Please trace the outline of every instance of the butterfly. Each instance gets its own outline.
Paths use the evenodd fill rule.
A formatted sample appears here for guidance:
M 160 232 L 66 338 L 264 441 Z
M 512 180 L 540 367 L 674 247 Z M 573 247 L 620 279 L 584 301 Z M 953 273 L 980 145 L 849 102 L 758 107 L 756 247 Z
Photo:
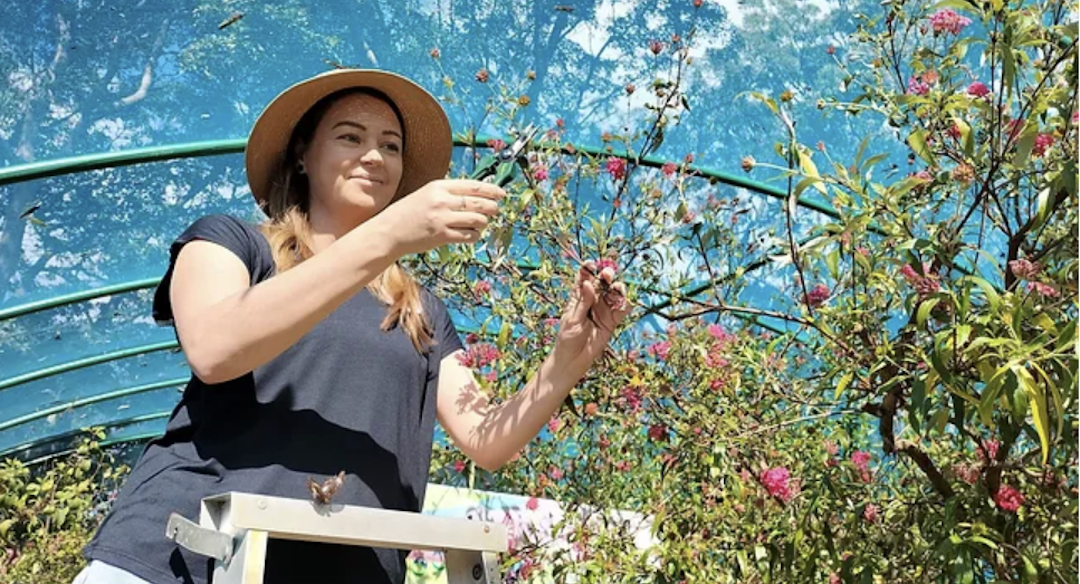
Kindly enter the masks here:
M 345 472 L 341 471 L 336 475 L 328 478 L 321 484 L 309 476 L 308 483 L 308 487 L 314 501 L 320 504 L 329 504 L 333 497 L 343 484 L 345 480 Z

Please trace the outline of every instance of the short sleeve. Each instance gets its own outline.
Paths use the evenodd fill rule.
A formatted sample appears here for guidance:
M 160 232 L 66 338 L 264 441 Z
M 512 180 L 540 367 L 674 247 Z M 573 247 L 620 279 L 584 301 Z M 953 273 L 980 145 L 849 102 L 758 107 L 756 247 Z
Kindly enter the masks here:
M 435 344 L 433 351 L 439 357 L 439 361 L 458 350 L 464 350 L 464 345 L 447 307 L 441 299 L 429 291 L 425 290 L 425 295 L 428 299 L 428 304 L 430 308 L 431 324 Z
M 168 326 L 173 324 L 173 314 L 170 299 L 170 286 L 176 260 L 183 246 L 192 241 L 201 240 L 212 242 L 224 247 L 234 254 L 243 262 L 251 276 L 251 285 L 255 284 L 269 276 L 273 269 L 273 264 L 268 244 L 256 227 L 239 219 L 225 215 L 208 215 L 199 219 L 189 226 L 170 246 L 169 260 L 166 272 L 154 293 L 152 312 L 153 318 L 158 325 Z

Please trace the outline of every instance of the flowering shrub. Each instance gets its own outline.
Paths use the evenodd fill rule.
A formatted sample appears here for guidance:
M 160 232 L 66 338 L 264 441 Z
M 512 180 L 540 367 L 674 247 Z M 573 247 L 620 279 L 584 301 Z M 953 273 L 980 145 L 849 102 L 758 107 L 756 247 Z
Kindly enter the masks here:
M 809 148 L 798 141 L 795 93 L 753 94 L 778 121 L 777 163 L 747 157 L 733 162 L 755 178 L 783 178 L 788 194 L 769 256 L 788 282 L 764 305 L 747 302 L 748 275 L 762 264 L 735 235 L 742 207 L 714 197 L 692 159 L 644 163 L 691 101 L 682 87 L 693 36 L 643 40 L 642 48 L 664 65 L 655 79 L 626 79 L 626 95 L 649 88 L 649 125 L 601 134 L 599 153 L 565 143 L 558 123 L 529 160 L 534 170 L 514 185 L 486 246 L 443 252 L 437 271 L 422 259 L 414 269 L 448 292 L 467 290 L 477 278 L 491 283 L 498 300 L 467 308 L 479 326 L 475 343 L 491 343 L 501 353 L 483 382 L 500 399 L 519 389 L 544 356 L 568 282 L 586 257 L 612 262 L 629 282 L 638 320 L 621 333 L 611 353 L 591 371 L 541 437 L 494 475 L 467 466 L 449 445 L 436 448 L 432 480 L 558 499 L 567 505 L 635 510 L 653 516 L 655 544 L 644 553 L 628 541 L 571 519 L 551 527 L 582 545 L 583 554 L 545 556 L 544 548 L 520 540 L 504 563 L 511 582 L 574 576 L 579 581 L 819 582 L 1076 581 L 1077 546 L 1076 285 L 1077 277 L 1076 22 L 1065 23 L 1066 11 L 947 0 L 939 4 L 889 3 L 863 19 L 849 46 L 827 49 L 844 78 L 840 94 L 819 101 L 819 110 L 879 118 L 899 140 L 890 145 L 864 139 L 851 159 L 835 159 L 824 140 Z M 521 113 L 510 90 L 491 106 L 509 127 Z M 831 206 L 831 214 L 811 216 L 799 204 L 810 196 Z M 697 295 L 681 292 L 693 278 L 709 282 Z M 890 166 L 890 149 L 908 160 Z
M 112 454 L 99 446 L 104 434 L 100 429 L 92 429 L 84 436 L 74 451 L 62 458 L 32 468 L 15 459 L 6 459 L 0 465 L 0 581 L 13 583 L 56 584 L 69 584 L 85 564 L 82 558 L 82 549 L 106 513 L 111 499 L 128 469 L 115 461 Z

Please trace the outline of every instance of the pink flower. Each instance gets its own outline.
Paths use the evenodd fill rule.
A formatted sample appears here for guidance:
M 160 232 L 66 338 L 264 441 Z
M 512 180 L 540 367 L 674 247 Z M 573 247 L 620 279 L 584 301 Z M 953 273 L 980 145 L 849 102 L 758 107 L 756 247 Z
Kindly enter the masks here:
M 990 94 L 989 88 L 982 82 L 978 81 L 971 83 L 967 89 L 967 93 L 972 96 L 978 98 L 983 98 Z
M 970 485 L 973 485 L 977 482 L 979 475 L 978 469 L 971 465 L 963 464 L 961 465 L 954 465 L 952 468 L 953 473 L 961 480 Z
M 662 424 L 652 424 L 648 429 L 647 434 L 650 440 L 658 442 L 665 441 L 669 438 L 668 428 Z
M 946 130 L 946 134 L 954 140 L 960 140 L 961 136 L 961 131 L 958 125 L 954 124 Z
M 617 264 L 613 259 L 604 258 L 597 261 L 596 266 L 597 266 L 597 270 L 601 272 L 605 269 L 610 268 L 613 272 L 617 273 L 619 268 Z
M 835 573 L 831 573 L 829 577 L 829 584 L 841 584 L 841 579 L 839 575 Z
M 925 182 L 933 182 L 934 178 L 927 170 L 923 169 L 913 174 L 913 176 Z
M 916 75 L 908 79 L 907 93 L 914 95 L 926 95 L 930 90 L 930 86 L 921 80 Z
M 1032 262 L 1026 259 L 1019 259 L 1008 262 L 1008 267 L 1017 278 L 1028 280 L 1032 280 L 1041 271 L 1041 266 L 1037 263 Z
M 489 79 L 489 73 L 486 69 L 482 68 L 474 75 L 476 80 L 481 83 L 486 83 Z
M 664 175 L 669 177 L 673 175 L 677 171 L 678 167 L 675 163 L 671 162 L 667 162 L 662 166 L 661 170 Z
M 560 321 L 558 318 L 550 317 L 543 320 L 543 325 L 549 327 L 554 327 L 558 325 Z
M 651 40 L 649 43 L 649 49 L 654 55 L 658 55 L 663 51 L 664 47 L 663 41 L 655 40 Z
M 480 280 L 475 283 L 473 288 L 473 292 L 476 297 L 479 298 L 485 295 L 491 291 L 492 287 L 489 281 L 484 280 Z
M 530 497 L 526 503 L 526 509 L 533 511 L 537 510 L 538 506 L 539 506 L 537 497 Z
M 707 333 L 712 337 L 718 341 L 725 344 L 734 341 L 735 337 L 724 330 L 724 328 L 716 324 L 711 324 L 707 326 Z
M 606 170 L 611 175 L 614 180 L 620 180 L 624 178 L 626 174 L 626 164 L 624 159 L 612 156 L 608 158 L 606 165 Z
M 662 341 L 651 344 L 648 348 L 649 354 L 659 358 L 661 360 L 666 360 L 671 348 L 671 341 Z
M 466 469 L 466 463 L 461 460 L 456 460 L 453 464 L 453 468 L 456 472 L 461 473 Z
M 945 9 L 932 14 L 929 19 L 932 28 L 935 34 L 938 34 L 946 32 L 957 35 L 961 32 L 963 28 L 970 24 L 971 20 L 958 14 L 950 9 Z
M 788 469 L 781 467 L 769 469 L 763 472 L 759 479 L 770 495 L 786 503 L 794 497 L 790 483 L 790 473 Z
M 493 345 L 489 343 L 479 343 L 471 346 L 463 353 L 458 356 L 459 362 L 466 367 L 475 368 L 481 368 L 493 363 L 499 359 L 501 355 L 498 349 Z
M 507 148 L 507 144 L 503 140 L 499 139 L 489 139 L 486 144 L 494 150 L 499 151 L 505 150 Z
M 997 456 L 1000 445 L 999 441 L 991 439 L 982 441 L 982 446 L 978 451 L 979 457 L 984 465 L 988 462 L 987 457 L 991 460 L 995 460 Z
M 1055 140 L 1052 134 L 1041 133 L 1036 136 L 1032 152 L 1036 157 L 1042 157 L 1048 148 L 1054 144 Z
M 622 391 L 621 397 L 628 409 L 632 411 L 636 411 L 640 408 L 642 401 L 641 395 L 632 387 L 625 387 Z
M 809 306 L 814 307 L 820 306 L 822 304 L 829 298 L 830 294 L 828 287 L 823 284 L 818 284 L 806 294 L 806 302 Z
M 1027 123 L 1024 120 L 1019 118 L 1009 121 L 1006 125 L 1008 133 L 1008 141 L 1011 142 L 1017 139 Z
M 532 174 L 533 178 L 537 181 L 543 181 L 548 179 L 549 175 L 547 167 L 542 165 L 538 165 L 532 169 Z
M 878 519 L 879 515 L 879 509 L 874 503 L 868 503 L 864 508 L 863 517 L 867 522 L 872 523 L 876 523 Z
M 561 426 L 561 421 L 557 418 L 552 418 L 547 425 L 548 430 L 553 433 L 557 431 Z
M 621 472 L 626 472 L 630 470 L 630 463 L 627 461 L 619 461 L 615 463 L 615 469 Z
M 860 478 L 864 483 L 870 483 L 872 480 L 872 475 L 869 467 L 869 463 L 871 459 L 870 453 L 863 451 L 855 451 L 851 456 L 851 460 L 858 470 Z
M 868 248 L 860 246 L 861 247 L 857 247 L 855 251 L 860 255 L 867 258 L 870 256 L 870 252 Z
M 920 297 L 924 297 L 934 293 L 941 289 L 937 279 L 937 275 L 930 272 L 930 265 L 924 262 L 923 271 L 928 276 L 920 276 L 911 265 L 906 265 L 901 268 L 900 273 L 906 282 L 914 288 Z
M 1048 298 L 1057 298 L 1060 294 L 1053 286 L 1040 282 L 1029 282 L 1027 287 L 1029 292 L 1034 292 Z
M 557 467 L 551 466 L 548 472 L 549 477 L 554 480 L 561 480 L 564 476 L 563 471 Z
M 1002 485 L 993 497 L 995 502 L 1002 510 L 1014 513 L 1020 508 L 1024 502 L 1024 496 L 1016 489 L 1007 485 Z
M 839 445 L 835 442 L 831 440 L 825 440 L 823 444 L 827 453 L 831 456 L 836 456 L 839 451 Z

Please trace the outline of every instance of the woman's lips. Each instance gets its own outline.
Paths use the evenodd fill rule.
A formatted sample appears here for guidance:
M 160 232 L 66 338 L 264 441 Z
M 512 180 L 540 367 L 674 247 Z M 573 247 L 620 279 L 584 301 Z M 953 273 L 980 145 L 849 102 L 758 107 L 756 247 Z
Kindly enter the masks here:
M 371 177 L 365 176 L 355 175 L 357 176 L 351 176 L 350 179 L 363 181 L 374 184 L 382 184 L 383 182 L 382 180 Z

